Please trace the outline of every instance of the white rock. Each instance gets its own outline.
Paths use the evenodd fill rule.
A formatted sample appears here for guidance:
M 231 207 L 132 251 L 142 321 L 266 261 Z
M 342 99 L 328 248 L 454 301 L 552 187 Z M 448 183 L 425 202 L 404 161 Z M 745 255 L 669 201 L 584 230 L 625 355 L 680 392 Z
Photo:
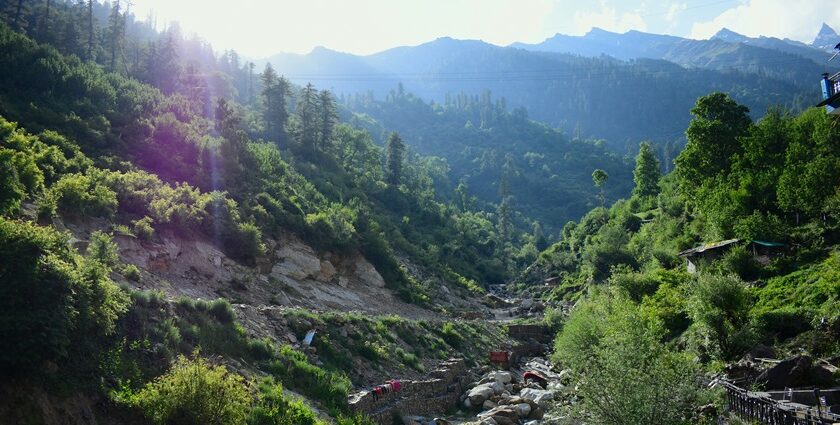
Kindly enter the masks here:
M 494 389 L 488 384 L 482 384 L 470 390 L 468 394 L 468 398 L 473 406 L 478 406 L 482 405 L 484 401 L 491 397 L 494 393 Z
M 480 424 L 483 425 L 498 425 L 496 421 L 492 418 L 486 418 L 482 420 Z
M 340 276 L 338 280 L 338 285 L 343 288 L 347 288 L 349 284 L 349 280 L 345 277 L 344 276 Z
M 530 414 L 531 410 L 531 406 L 527 403 L 520 403 L 515 406 L 515 409 L 520 417 L 520 418 L 524 418 L 528 416 Z
M 512 375 L 510 372 L 502 371 L 495 371 L 488 374 L 488 377 L 497 382 L 504 384 L 509 384 L 512 380 Z
M 283 261 L 274 266 L 271 273 L 274 275 L 284 275 L 297 280 L 301 280 L 321 274 L 321 262 L 314 252 L 309 246 L 299 243 L 294 242 L 283 246 L 276 251 L 276 256 Z
M 541 422 L 537 420 L 534 420 L 526 422 L 525 423 L 524 425 L 539 425 L 540 423 Z
M 363 258 L 359 258 L 355 265 L 355 275 L 363 284 L 381 288 L 385 288 L 385 281 L 372 264 L 367 261 Z
M 520 395 L 521 398 L 532 401 L 544 408 L 548 407 L 550 403 L 554 398 L 554 392 L 545 390 L 529 388 L 524 388 L 526 389 L 521 390 Z
M 320 276 L 319 276 L 321 280 L 327 282 L 331 280 L 336 273 L 336 269 L 330 261 L 326 260 L 322 260 L 320 264 L 321 269 L 320 272 Z

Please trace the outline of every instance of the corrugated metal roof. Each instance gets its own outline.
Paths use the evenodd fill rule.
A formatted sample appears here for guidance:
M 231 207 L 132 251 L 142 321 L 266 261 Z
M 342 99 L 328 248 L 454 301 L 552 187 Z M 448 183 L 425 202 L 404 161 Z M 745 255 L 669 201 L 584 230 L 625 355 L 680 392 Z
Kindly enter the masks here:
M 767 241 L 753 240 L 750 242 L 767 247 L 784 247 L 785 245 L 784 243 Z
M 699 247 L 697 247 L 680 252 L 678 255 L 684 257 L 688 256 L 692 256 L 703 252 L 720 248 L 736 243 L 740 241 L 739 239 L 731 239 L 727 240 L 705 244 Z

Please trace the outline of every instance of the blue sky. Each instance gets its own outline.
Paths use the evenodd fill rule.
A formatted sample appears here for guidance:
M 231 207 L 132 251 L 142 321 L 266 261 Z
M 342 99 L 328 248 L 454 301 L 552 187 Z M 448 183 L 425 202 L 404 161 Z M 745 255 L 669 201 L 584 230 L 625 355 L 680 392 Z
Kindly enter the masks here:
M 708 38 L 723 26 L 750 36 L 765 35 L 811 42 L 823 21 L 840 29 L 840 11 L 835 0 L 673 0 L 651 1 L 607 0 L 576 1 L 572 0 L 240 0 L 233 2 L 213 0 L 134 0 L 133 11 L 142 18 L 153 10 L 159 24 L 176 19 L 187 34 L 196 33 L 220 49 L 235 49 L 246 56 L 259 58 L 280 52 L 307 53 L 316 45 L 357 54 L 367 54 L 402 45 L 414 45 L 445 36 L 463 39 L 479 39 L 498 45 L 506 45 L 516 41 L 534 43 L 558 33 L 580 35 L 595 27 L 621 32 L 633 29 L 642 31 L 696 38 Z

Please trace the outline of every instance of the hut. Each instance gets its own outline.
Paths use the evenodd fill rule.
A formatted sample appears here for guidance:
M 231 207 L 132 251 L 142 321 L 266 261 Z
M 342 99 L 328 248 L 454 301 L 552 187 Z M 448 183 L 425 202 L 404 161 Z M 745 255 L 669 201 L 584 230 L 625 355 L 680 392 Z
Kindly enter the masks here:
M 696 273 L 698 263 L 705 261 L 709 262 L 713 261 L 719 257 L 740 241 L 739 239 L 731 239 L 712 243 L 704 244 L 698 247 L 682 251 L 677 255 L 687 259 L 687 271 L 690 273 Z

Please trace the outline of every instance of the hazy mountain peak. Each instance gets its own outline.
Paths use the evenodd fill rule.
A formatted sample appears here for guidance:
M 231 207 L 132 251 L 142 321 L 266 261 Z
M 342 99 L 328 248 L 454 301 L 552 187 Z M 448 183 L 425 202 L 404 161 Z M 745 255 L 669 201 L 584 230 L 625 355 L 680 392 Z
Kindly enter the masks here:
M 821 28 L 815 39 L 812 44 L 813 46 L 824 49 L 833 49 L 836 44 L 840 41 L 840 37 L 834 29 L 825 23 L 823 23 Z
M 616 35 L 619 33 L 609 31 L 598 27 L 592 27 L 585 35 L 584 37 L 590 37 L 588 38 L 595 37 L 609 35 Z
M 733 43 L 744 42 L 748 40 L 749 38 L 743 35 L 724 27 L 714 35 L 711 39 L 724 41 Z

